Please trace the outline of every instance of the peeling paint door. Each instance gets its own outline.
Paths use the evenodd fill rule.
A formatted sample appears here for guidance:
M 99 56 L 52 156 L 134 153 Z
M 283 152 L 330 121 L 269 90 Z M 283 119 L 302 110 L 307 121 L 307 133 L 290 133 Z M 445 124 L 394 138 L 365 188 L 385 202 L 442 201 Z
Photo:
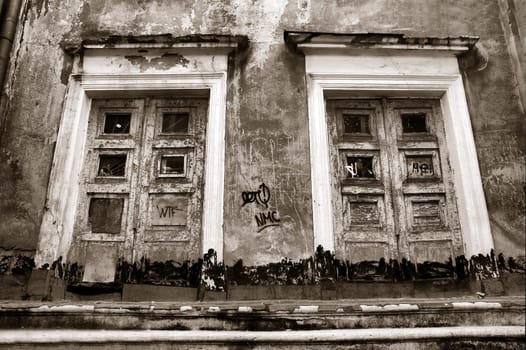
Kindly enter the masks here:
M 161 261 L 172 260 L 180 262 L 199 258 L 201 249 L 202 194 L 204 169 L 204 160 L 205 132 L 208 101 L 204 99 L 151 99 L 145 109 L 147 115 L 143 139 L 143 155 L 140 160 L 139 187 L 140 197 L 136 206 L 137 225 L 134 252 L 135 259 L 144 256 L 153 261 Z
M 113 282 L 118 257 L 130 261 L 139 261 L 143 256 L 155 261 L 196 259 L 200 256 L 202 197 L 206 117 L 209 100 L 201 98 L 176 98 L 100 99 L 93 100 L 89 118 L 74 237 L 69 261 L 85 265 L 84 281 Z
M 337 255 L 353 262 L 368 261 L 378 261 L 381 257 L 396 259 L 408 258 L 414 262 L 434 261 L 443 262 L 462 252 L 462 243 L 456 203 L 439 100 L 429 99 L 375 99 L 365 100 L 343 99 L 327 99 L 327 112 L 331 161 L 333 172 L 332 190 L 336 251 Z

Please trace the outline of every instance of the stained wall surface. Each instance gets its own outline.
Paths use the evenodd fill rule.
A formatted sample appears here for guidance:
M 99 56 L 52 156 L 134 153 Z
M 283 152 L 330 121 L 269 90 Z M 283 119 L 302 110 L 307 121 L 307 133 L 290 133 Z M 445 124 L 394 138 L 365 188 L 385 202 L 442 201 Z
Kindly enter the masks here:
M 497 252 L 503 252 L 509 256 L 524 255 L 525 171 L 525 116 L 520 107 L 516 76 L 506 44 L 497 0 L 429 0 L 359 0 L 355 1 L 275 0 L 251 1 L 237 0 L 215 1 L 125 0 L 26 1 L 20 24 L 22 29 L 14 46 L 10 76 L 6 92 L 9 98 L 0 141 L 0 174 L 3 180 L 0 186 L 0 248 L 31 251 L 36 249 L 56 139 L 72 63 L 60 45 L 115 35 L 132 36 L 166 34 L 177 36 L 196 34 L 247 35 L 250 43 L 248 50 L 231 61 L 227 102 L 227 132 L 224 217 L 225 261 L 229 263 L 241 258 L 248 264 L 263 264 L 286 257 L 296 259 L 310 255 L 314 252 L 312 216 L 310 166 L 309 145 L 307 95 L 303 57 L 288 50 L 283 41 L 283 30 L 353 33 L 399 33 L 420 37 L 453 37 L 476 34 L 490 57 L 485 70 L 464 72 L 464 80 L 487 204 Z M 243 206 L 242 191 L 256 191 L 263 182 L 269 191 L 268 209 L 254 202 Z M 270 211 L 280 218 L 279 224 L 258 231 L 256 215 Z

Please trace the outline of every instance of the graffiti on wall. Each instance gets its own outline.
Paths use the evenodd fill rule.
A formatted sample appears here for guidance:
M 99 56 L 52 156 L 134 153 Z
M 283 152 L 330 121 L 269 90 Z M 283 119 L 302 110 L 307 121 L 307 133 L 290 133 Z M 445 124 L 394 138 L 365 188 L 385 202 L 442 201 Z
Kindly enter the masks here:
M 255 202 L 262 205 L 266 208 L 268 208 L 268 203 L 270 199 L 270 189 L 263 183 L 259 186 L 257 191 L 243 191 L 242 194 L 243 203 L 242 206 L 245 206 L 246 204 Z
M 262 182 L 256 191 L 244 191 L 241 193 L 243 202 L 242 207 L 249 203 L 253 203 L 258 204 L 269 210 L 264 210 L 259 212 L 254 216 L 257 227 L 257 233 L 269 227 L 274 226 L 278 226 L 280 221 L 279 215 L 276 210 L 270 210 L 268 204 L 271 197 L 271 193 L 269 188 Z
M 280 221 L 276 211 L 269 211 L 265 212 L 261 212 L 257 215 L 255 217 L 258 229 L 257 233 L 268 227 L 273 226 L 278 226 Z

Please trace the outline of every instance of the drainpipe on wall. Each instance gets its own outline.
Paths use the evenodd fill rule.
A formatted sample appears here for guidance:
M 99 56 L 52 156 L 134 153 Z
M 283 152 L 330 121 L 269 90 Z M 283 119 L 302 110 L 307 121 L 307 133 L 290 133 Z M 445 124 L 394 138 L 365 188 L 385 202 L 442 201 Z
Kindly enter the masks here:
M 0 0 L 0 9 L 5 8 L 5 10 L 1 13 L 0 22 L 1 23 L 0 30 L 0 92 L 3 88 L 5 75 L 8 67 L 9 59 L 12 46 L 22 3 L 22 0 Z
M 2 16 L 4 12 L 3 11 L 4 0 L 0 0 L 0 21 L 2 18 Z M 0 23 L 2 23 L 1 21 Z

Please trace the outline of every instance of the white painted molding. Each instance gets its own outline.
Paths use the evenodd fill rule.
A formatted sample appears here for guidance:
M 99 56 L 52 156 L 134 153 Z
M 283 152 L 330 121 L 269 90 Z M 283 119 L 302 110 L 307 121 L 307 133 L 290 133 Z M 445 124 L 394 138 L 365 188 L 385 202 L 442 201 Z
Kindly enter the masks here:
M 360 49 L 373 50 L 384 50 L 391 53 L 395 50 L 409 52 L 414 55 L 418 52 L 433 51 L 434 53 L 445 52 L 457 54 L 469 51 L 477 42 L 479 38 L 475 36 L 466 36 L 441 38 L 439 37 L 419 37 L 405 36 L 404 34 L 388 33 L 380 34 L 382 33 L 333 33 L 305 32 L 285 31 L 285 42 L 294 48 L 307 54 L 316 53 L 326 53 L 331 50 L 336 50 L 340 53 L 348 51 L 355 51 Z
M 225 54 L 239 46 L 239 43 L 235 42 L 176 42 L 172 43 L 125 43 L 109 44 L 105 43 L 95 44 L 83 44 L 82 47 L 86 49 L 156 49 L 154 48 L 169 49 L 196 48 L 198 49 L 207 48 L 215 49 L 213 50 L 216 52 L 221 49 L 226 50 Z
M 525 328 L 521 326 L 464 326 L 460 327 L 393 328 L 347 329 L 296 331 L 217 331 L 195 330 L 186 331 L 170 330 L 91 330 L 71 329 L 59 330 L 53 329 L 31 330 L 0 330 L 0 345 L 28 344 L 91 343 L 139 343 L 164 342 L 193 344 L 214 343 L 242 343 L 246 342 L 257 343 L 330 343 L 353 342 L 394 342 L 433 341 L 439 339 L 450 340 L 466 338 L 483 339 L 503 338 L 510 339 L 519 339 L 525 337 Z
M 432 96 L 440 98 L 444 120 L 448 150 L 454 175 L 455 189 L 464 245 L 464 252 L 468 257 L 474 254 L 489 253 L 493 246 L 493 241 L 481 179 L 469 112 L 457 60 L 454 56 L 415 56 L 375 55 L 374 50 L 367 55 L 360 51 L 360 55 L 354 56 L 348 52 L 344 55 L 306 55 L 306 65 L 308 98 L 312 184 L 314 241 L 316 247 L 321 244 L 325 249 L 334 250 L 334 236 L 332 219 L 331 192 L 328 136 L 325 113 L 325 95 L 338 91 L 345 91 L 360 97 L 371 96 Z
M 453 46 L 447 45 L 430 45 L 408 44 L 375 44 L 368 46 L 368 49 L 383 50 L 400 50 L 423 51 L 421 50 L 430 51 L 435 51 L 439 50 L 444 51 L 450 51 L 455 53 L 466 52 L 470 49 L 466 46 L 454 45 Z M 303 44 L 298 44 L 297 48 L 305 52 L 320 52 L 326 50 L 342 50 L 349 49 L 349 44 L 343 43 L 326 43 L 322 44 L 314 43 L 305 43 Z
M 71 77 L 63 115 L 61 120 L 48 191 L 47 201 L 40 232 L 38 249 L 35 258 L 37 266 L 55 261 L 59 256 L 66 258 L 71 244 L 79 189 L 79 179 L 83 158 L 78 156 L 83 154 L 90 106 L 93 96 L 110 96 L 114 94 L 121 95 L 130 92 L 138 93 L 147 92 L 165 92 L 192 89 L 209 91 L 209 102 L 206 144 L 205 177 L 202 234 L 202 249 L 204 254 L 211 247 L 217 252 L 218 260 L 222 262 L 223 250 L 223 216 L 226 98 L 226 71 L 219 72 L 170 74 L 76 75 Z
M 311 157 L 311 172 L 313 219 L 314 241 L 314 251 L 321 244 L 325 250 L 334 251 L 333 217 L 332 213 L 329 153 L 327 124 L 325 117 L 325 106 L 323 92 L 323 88 L 320 84 L 320 80 L 309 76 L 307 80 L 308 96 L 309 124 L 310 149 Z

